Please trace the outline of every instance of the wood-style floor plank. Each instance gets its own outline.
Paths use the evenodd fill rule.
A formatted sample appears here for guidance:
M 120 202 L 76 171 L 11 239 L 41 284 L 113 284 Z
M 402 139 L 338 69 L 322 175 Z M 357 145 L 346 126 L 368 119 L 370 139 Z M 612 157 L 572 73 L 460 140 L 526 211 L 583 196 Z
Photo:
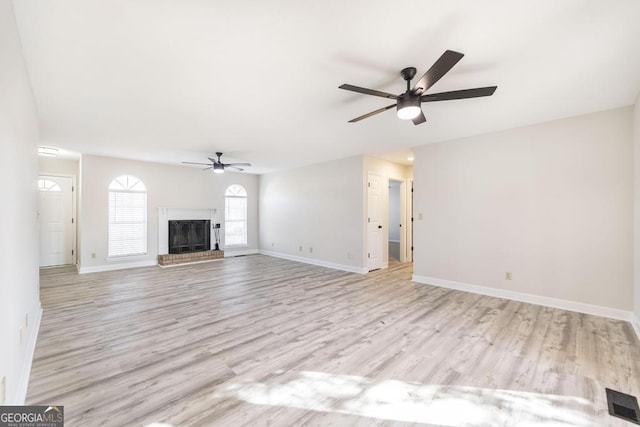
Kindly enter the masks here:
M 622 426 L 628 423 L 608 416 L 604 387 L 640 396 L 640 343 L 627 322 L 451 290 L 411 282 L 411 264 L 393 263 L 389 269 L 359 275 L 258 255 L 165 269 L 153 267 L 82 275 L 67 267 L 41 270 L 41 298 L 44 310 L 29 385 L 27 404 L 64 404 L 67 426 L 145 426 L 160 422 L 173 426 L 241 425 L 308 426 L 513 425 Z

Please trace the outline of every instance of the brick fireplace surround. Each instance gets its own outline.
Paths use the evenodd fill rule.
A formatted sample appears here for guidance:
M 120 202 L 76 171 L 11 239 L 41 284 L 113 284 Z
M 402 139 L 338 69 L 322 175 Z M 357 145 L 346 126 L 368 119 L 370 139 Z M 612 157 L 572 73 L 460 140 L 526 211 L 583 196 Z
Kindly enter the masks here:
M 210 261 L 224 258 L 224 251 L 220 250 L 209 250 L 205 251 L 176 254 L 169 254 L 168 220 L 190 220 L 197 219 L 210 220 L 210 224 L 214 224 L 223 222 L 223 209 L 215 208 L 158 208 L 158 243 L 159 245 L 158 266 L 169 266 L 181 264 Z M 213 241 L 210 247 L 215 247 L 215 241 Z M 210 236 L 213 237 L 213 232 Z

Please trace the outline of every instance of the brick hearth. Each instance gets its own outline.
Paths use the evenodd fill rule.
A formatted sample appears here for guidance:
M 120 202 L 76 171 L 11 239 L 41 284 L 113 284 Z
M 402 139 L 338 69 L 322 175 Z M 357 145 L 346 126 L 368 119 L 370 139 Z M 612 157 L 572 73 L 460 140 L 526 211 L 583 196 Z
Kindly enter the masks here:
M 166 266 L 212 260 L 224 258 L 224 251 L 220 250 L 211 250 L 207 251 L 195 252 L 180 254 L 172 254 L 158 255 L 158 265 L 162 266 Z

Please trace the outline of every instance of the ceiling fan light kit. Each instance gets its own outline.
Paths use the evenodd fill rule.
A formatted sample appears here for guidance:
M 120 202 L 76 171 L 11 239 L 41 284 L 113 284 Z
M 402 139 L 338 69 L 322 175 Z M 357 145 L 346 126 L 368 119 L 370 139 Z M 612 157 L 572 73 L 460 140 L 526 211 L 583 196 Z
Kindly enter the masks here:
M 420 100 L 419 96 L 409 96 L 404 94 L 398 97 L 397 110 L 397 115 L 400 119 L 405 120 L 410 120 L 415 118 L 421 113 Z
M 398 95 L 371 89 L 364 88 L 348 84 L 342 84 L 339 88 L 364 94 L 396 100 L 396 104 L 392 104 L 350 120 L 350 123 L 356 122 L 396 107 L 398 118 L 405 120 L 412 120 L 415 126 L 426 121 L 420 105 L 424 102 L 430 102 L 491 96 L 496 90 L 497 86 L 461 90 L 424 95 L 422 94 L 429 89 L 461 59 L 464 55 L 458 52 L 447 50 L 443 54 L 421 78 L 412 89 L 409 82 L 415 77 L 417 70 L 413 67 L 408 67 L 403 69 L 400 74 L 406 82 L 407 90 L 403 93 Z

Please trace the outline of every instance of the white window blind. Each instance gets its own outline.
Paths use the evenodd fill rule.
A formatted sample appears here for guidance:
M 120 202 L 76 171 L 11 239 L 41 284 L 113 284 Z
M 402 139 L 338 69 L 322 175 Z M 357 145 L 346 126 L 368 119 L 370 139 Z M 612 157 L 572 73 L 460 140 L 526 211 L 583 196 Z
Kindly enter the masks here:
M 225 194 L 225 245 L 230 246 L 247 245 L 247 194 L 245 189 L 240 185 L 232 185 L 227 190 Z
M 130 176 L 123 176 L 113 180 L 109 188 L 109 206 L 108 257 L 145 254 L 147 247 L 147 197 L 145 185 L 137 178 Z

